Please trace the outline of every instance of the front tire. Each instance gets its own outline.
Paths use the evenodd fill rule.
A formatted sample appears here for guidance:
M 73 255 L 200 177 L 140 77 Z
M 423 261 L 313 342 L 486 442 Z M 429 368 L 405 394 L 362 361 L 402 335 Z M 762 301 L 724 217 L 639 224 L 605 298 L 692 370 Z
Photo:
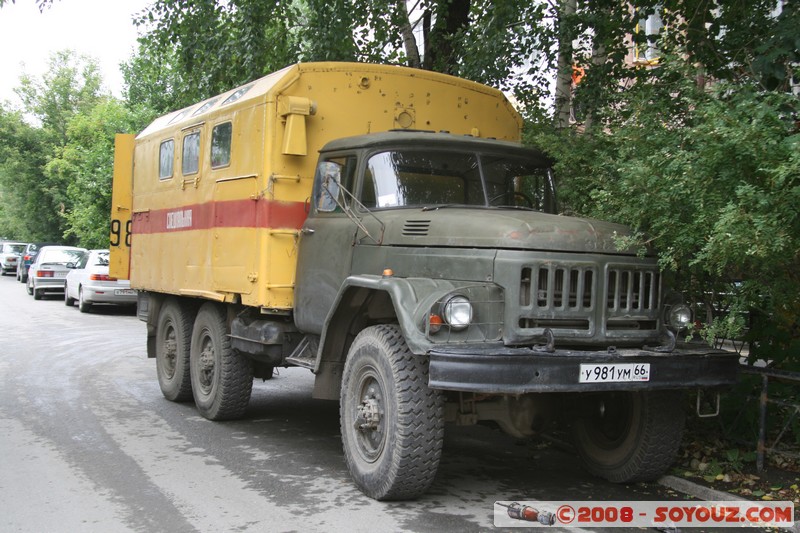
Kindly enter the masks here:
M 444 434 L 444 399 L 441 393 L 428 388 L 428 366 L 426 358 L 415 355 L 410 351 L 398 326 L 394 325 L 380 325 L 366 328 L 357 336 L 350 349 L 344 367 L 340 401 L 340 424 L 345 457 L 351 476 L 361 491 L 376 500 L 399 500 L 416 498 L 426 491 L 433 481 L 439 464 Z
M 190 370 L 192 389 L 195 403 L 202 416 L 210 420 L 227 420 L 241 418 L 244 414 L 248 405 L 252 389 L 254 372 L 251 360 L 231 348 L 224 309 L 212 303 L 206 303 L 201 307 L 194 324 L 191 341 L 190 356 Z
M 167 400 L 175 402 L 185 402 L 192 399 L 192 389 L 189 365 L 192 327 L 194 315 L 187 307 L 170 298 L 161 308 L 158 318 L 155 343 L 157 375 L 159 384 L 163 395 Z
M 26 282 L 26 290 L 29 295 L 33 295 L 34 293 L 33 284 L 32 286 L 32 281 L 29 276 L 29 278 Z
M 653 480 L 662 475 L 673 463 L 682 438 L 685 418 L 682 406 L 682 393 L 673 391 L 587 393 L 578 400 L 578 417 L 573 425 L 573 434 L 578 452 L 588 470 L 592 473 L 613 482 L 620 483 Z

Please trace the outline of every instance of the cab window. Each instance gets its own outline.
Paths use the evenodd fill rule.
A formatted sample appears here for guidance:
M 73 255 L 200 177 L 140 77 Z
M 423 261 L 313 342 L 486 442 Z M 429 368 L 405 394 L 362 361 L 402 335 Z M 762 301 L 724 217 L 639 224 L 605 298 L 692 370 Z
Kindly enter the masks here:
M 187 175 L 197 173 L 199 169 L 200 131 L 186 134 L 183 140 L 182 159 L 182 174 Z
M 162 180 L 172 178 L 173 174 L 174 154 L 174 139 L 169 139 L 161 142 L 159 154 L 159 179 Z
M 210 156 L 211 158 L 211 167 L 215 169 L 230 165 L 231 151 L 232 125 L 231 121 L 215 126 L 212 131 L 211 148 Z
M 341 206 L 349 203 L 354 179 L 357 160 L 354 155 L 330 158 L 320 162 L 317 168 L 315 180 L 314 203 L 318 212 L 342 212 Z

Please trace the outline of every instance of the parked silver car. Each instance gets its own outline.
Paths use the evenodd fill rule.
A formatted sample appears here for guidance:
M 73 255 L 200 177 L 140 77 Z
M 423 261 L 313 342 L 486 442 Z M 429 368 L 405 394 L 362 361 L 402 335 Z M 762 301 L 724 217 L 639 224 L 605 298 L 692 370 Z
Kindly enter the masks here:
M 8 273 L 16 272 L 23 252 L 25 250 L 27 243 L 11 242 L 2 242 L 0 245 L 0 275 L 5 275 Z
M 76 267 L 89 251 L 82 248 L 66 246 L 45 246 L 40 251 L 31 265 L 28 272 L 28 278 L 26 284 L 28 294 L 33 295 L 35 300 L 40 300 L 46 292 L 63 292 L 67 273 Z
M 76 267 L 67 274 L 65 290 L 65 304 L 72 307 L 77 299 L 81 312 L 88 312 L 93 304 L 104 304 L 135 305 L 137 301 L 137 292 L 130 288 L 130 280 L 122 280 L 109 276 L 109 250 L 90 250 Z

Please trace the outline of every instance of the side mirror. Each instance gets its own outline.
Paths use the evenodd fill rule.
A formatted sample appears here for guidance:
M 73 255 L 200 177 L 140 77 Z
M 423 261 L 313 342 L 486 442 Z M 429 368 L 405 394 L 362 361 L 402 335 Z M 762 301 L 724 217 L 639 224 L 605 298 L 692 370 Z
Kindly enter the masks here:
M 338 206 L 338 199 L 340 190 L 341 170 L 341 166 L 337 163 L 326 161 L 319 164 L 317 172 L 318 178 L 320 180 L 319 197 L 317 201 L 317 210 L 321 212 L 334 212 Z
M 68 269 L 75 269 L 77 266 L 77 264 L 72 262 L 69 262 L 65 264 Z

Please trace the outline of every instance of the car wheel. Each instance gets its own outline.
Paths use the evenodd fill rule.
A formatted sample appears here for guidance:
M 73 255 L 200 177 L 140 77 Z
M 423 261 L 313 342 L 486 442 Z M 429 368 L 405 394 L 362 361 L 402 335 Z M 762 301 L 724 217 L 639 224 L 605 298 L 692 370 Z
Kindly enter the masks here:
M 74 305 L 76 299 L 69 297 L 69 294 L 68 287 L 65 283 L 65 287 L 64 292 L 65 297 L 64 301 L 66 306 L 71 307 Z
M 88 313 L 91 309 L 91 303 L 90 303 L 84 299 L 84 295 L 82 287 L 79 287 L 78 304 L 80 312 L 84 313 Z
M 346 463 L 353 479 L 363 493 L 378 500 L 397 500 L 414 498 L 424 493 L 433 481 L 439 464 L 444 436 L 444 401 L 442 393 L 428 388 L 428 362 L 410 351 L 398 326 L 394 325 L 380 325 L 364 329 L 356 338 L 349 350 L 343 373 L 340 401 L 340 426 Z
M 33 290 L 33 294 L 34 300 L 41 300 L 43 297 L 43 290 L 34 288 Z
M 165 398 L 175 402 L 184 402 L 192 399 L 192 390 L 189 366 L 193 313 L 187 308 L 174 300 L 168 300 L 161 308 L 158 319 L 155 344 L 157 373 L 159 385 Z
M 193 395 L 197 408 L 204 417 L 210 420 L 227 420 L 241 418 L 246 410 L 251 395 L 254 372 L 251 360 L 231 348 L 227 322 L 223 309 L 212 303 L 206 303 L 199 310 L 193 328 L 190 352 L 190 371 Z
M 578 405 L 577 417 L 573 427 L 573 434 L 578 452 L 588 470 L 592 473 L 613 482 L 622 483 L 655 479 L 670 467 L 673 462 L 682 438 L 684 418 L 680 391 L 645 391 L 641 392 L 613 392 L 581 395 Z
M 26 290 L 29 295 L 33 295 L 34 293 L 33 285 L 32 284 L 32 279 L 29 277 L 26 283 Z

